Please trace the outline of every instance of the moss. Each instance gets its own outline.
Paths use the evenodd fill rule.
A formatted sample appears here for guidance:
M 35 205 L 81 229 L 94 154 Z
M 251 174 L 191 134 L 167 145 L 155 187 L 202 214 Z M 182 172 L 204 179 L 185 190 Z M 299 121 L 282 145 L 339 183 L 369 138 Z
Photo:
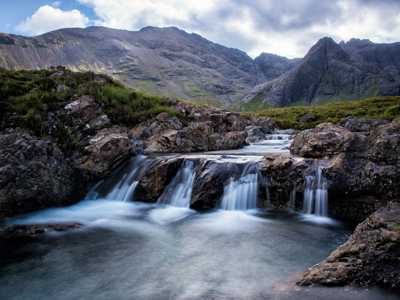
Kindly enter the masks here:
M 270 108 L 262 109 L 256 112 L 249 112 L 246 114 L 255 114 L 255 115 L 271 117 L 280 127 L 285 128 L 304 129 L 311 128 L 323 122 L 328 122 L 337 123 L 348 117 L 357 117 L 367 119 L 386 119 L 391 120 L 400 117 L 400 97 L 395 96 L 389 97 L 375 97 L 364 99 L 348 101 L 337 101 L 319 105 L 309 106 L 300 106 L 277 108 Z M 302 121 L 301 117 L 307 114 L 315 116 L 310 120 Z
M 396 231 L 400 231 L 400 225 L 398 222 L 397 224 L 393 224 L 391 227 L 391 229 L 395 230 Z

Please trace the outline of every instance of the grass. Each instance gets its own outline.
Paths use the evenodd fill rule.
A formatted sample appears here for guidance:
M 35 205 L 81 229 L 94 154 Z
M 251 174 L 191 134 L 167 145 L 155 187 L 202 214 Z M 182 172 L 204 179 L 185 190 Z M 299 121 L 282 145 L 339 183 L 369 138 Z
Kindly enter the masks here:
M 49 131 L 49 117 L 71 100 L 82 95 L 89 95 L 94 97 L 115 124 L 129 126 L 133 126 L 163 111 L 175 116 L 177 113 L 166 98 L 146 95 L 125 87 L 107 76 L 88 72 L 73 72 L 62 67 L 58 67 L 45 70 L 35 71 L 12 71 L 0 69 L 0 130 L 9 127 L 20 127 L 29 129 L 39 136 L 46 136 Z
M 348 117 L 356 117 L 366 119 L 386 119 L 391 120 L 400 117 L 400 96 L 390 96 L 386 97 L 375 97 L 357 100 L 347 101 L 337 101 L 319 105 L 309 106 L 297 106 L 278 108 L 258 108 L 254 111 L 250 112 L 246 112 L 243 114 L 254 114 L 260 116 L 270 117 L 276 122 L 279 127 L 283 128 L 306 129 L 314 127 L 323 122 L 339 123 L 344 119 Z M 302 117 L 307 114 L 313 117 L 308 120 L 303 122 Z

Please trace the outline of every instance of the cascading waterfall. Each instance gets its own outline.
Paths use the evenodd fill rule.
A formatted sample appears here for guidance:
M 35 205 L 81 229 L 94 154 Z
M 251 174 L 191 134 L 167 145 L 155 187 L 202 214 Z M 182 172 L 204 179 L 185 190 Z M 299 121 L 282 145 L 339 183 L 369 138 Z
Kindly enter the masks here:
M 310 214 L 314 214 L 318 216 L 328 216 L 328 184 L 325 178 L 322 173 L 322 169 L 318 164 L 314 171 L 314 175 L 306 176 L 306 186 L 304 192 L 304 196 L 303 209 L 305 213 Z
M 221 209 L 226 210 L 244 210 L 253 209 L 257 207 L 258 181 L 258 174 L 257 165 L 253 163 L 246 165 L 240 177 L 236 180 L 232 178 L 229 183 L 225 186 L 223 195 L 221 203 Z
M 85 198 L 85 200 L 93 200 L 102 199 L 107 200 L 120 201 L 124 202 L 132 200 L 133 193 L 138 184 L 138 175 L 141 168 L 146 160 L 146 157 L 142 155 L 139 155 L 132 160 L 130 164 L 127 168 L 127 170 L 122 170 L 124 171 L 121 178 L 115 184 L 111 181 L 112 189 L 102 195 L 103 194 L 98 191 L 105 187 L 108 183 L 105 181 L 101 181 L 92 188 Z
M 178 207 L 183 207 L 187 208 L 190 207 L 191 198 L 193 186 L 195 175 L 195 163 L 190 160 L 185 160 L 181 168 L 178 172 L 175 177 L 167 187 L 163 193 L 158 200 L 158 204 L 165 204 Z

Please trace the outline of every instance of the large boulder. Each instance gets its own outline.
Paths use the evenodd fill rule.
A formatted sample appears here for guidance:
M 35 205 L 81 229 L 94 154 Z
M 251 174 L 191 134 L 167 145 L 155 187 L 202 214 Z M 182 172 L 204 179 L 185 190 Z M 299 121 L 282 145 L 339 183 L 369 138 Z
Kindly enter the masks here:
M 382 125 L 378 127 L 372 131 L 369 137 L 368 158 L 372 161 L 382 164 L 388 164 L 400 166 L 400 121 L 399 119 L 388 124 Z
M 340 286 L 350 284 L 355 284 L 363 286 L 378 286 L 396 289 L 400 288 L 400 204 L 391 204 L 379 210 L 373 214 L 357 227 L 355 231 L 346 243 L 337 248 L 329 257 L 318 265 L 314 266 L 304 273 L 302 279 L 297 283 L 300 285 L 313 285 Z
M 323 123 L 312 129 L 302 131 L 295 136 L 290 149 L 292 154 L 304 157 L 313 158 L 322 158 L 331 157 L 340 153 L 349 151 L 354 152 L 358 151 L 358 146 L 365 139 L 362 135 L 357 135 L 343 127 L 329 123 Z
M 349 130 L 353 132 L 362 132 L 367 133 L 377 127 L 381 125 L 387 124 L 391 122 L 387 120 L 371 120 L 352 117 L 348 117 L 343 120 L 340 124 L 340 125 Z
M 129 136 L 127 128 L 117 127 L 108 128 L 98 131 L 96 135 L 89 140 L 89 145 L 84 150 L 82 156 L 77 159 L 78 168 L 86 173 L 90 176 L 96 178 L 102 177 L 106 175 L 119 163 L 128 158 L 131 152 L 132 146 L 131 140 Z
M 26 132 L 18 130 L 10 130 L 0 134 L 0 217 L 10 216 L 52 206 L 60 206 L 68 204 L 78 199 L 83 190 L 84 183 L 80 178 L 79 174 L 72 166 L 55 143 L 48 140 L 39 139 Z
M 196 177 L 195 177 L 192 194 L 191 209 L 201 210 L 212 209 L 219 206 L 221 198 L 223 195 L 225 186 L 233 179 L 238 179 L 242 173 L 245 164 L 232 163 L 228 162 L 222 162 L 214 160 L 204 160 L 199 164 Z
M 291 193 L 300 194 L 304 191 L 304 179 L 312 170 L 312 160 L 288 156 L 286 155 L 276 155 L 265 157 L 261 168 L 261 172 L 266 179 L 269 196 L 270 205 L 271 205 L 275 208 L 287 207 L 289 202 Z M 298 206 L 299 206 L 299 203 L 293 203 Z

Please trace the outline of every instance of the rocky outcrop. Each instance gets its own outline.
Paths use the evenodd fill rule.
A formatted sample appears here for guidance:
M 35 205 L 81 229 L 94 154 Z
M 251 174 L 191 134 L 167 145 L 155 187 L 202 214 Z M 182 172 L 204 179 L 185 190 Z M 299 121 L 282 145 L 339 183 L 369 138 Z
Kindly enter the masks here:
M 246 139 L 249 133 L 254 136 L 254 128 L 258 128 L 261 132 L 271 132 L 276 126 L 270 118 L 261 117 L 259 118 L 244 116 L 240 114 L 208 107 L 201 107 L 190 105 L 183 103 L 177 103 L 176 107 L 181 116 L 180 118 L 170 116 L 164 113 L 160 114 L 153 120 L 147 121 L 130 130 L 135 139 L 143 141 L 144 153 L 174 153 L 196 152 L 233 149 L 239 148 L 246 144 Z M 253 129 L 247 126 L 254 125 Z
M 0 217 L 10 216 L 46 207 L 65 205 L 76 199 L 82 192 L 84 184 L 80 179 L 79 175 L 70 162 L 63 154 L 56 144 L 49 140 L 39 139 L 26 132 L 19 130 L 10 130 L 0 134 Z
M 89 141 L 89 145 L 84 150 L 84 155 L 80 158 L 79 169 L 88 173 L 93 177 L 102 177 L 106 175 L 120 162 L 128 158 L 131 150 L 131 143 L 127 129 L 119 127 L 115 127 L 111 128 L 108 128 L 101 130 L 93 137 Z
M 363 136 L 355 134 L 343 127 L 329 123 L 322 123 L 314 128 L 300 132 L 295 136 L 290 149 L 292 154 L 304 157 L 313 158 L 318 158 L 331 157 L 343 152 L 357 152 L 358 143 L 362 143 Z
M 387 120 L 373 120 L 351 117 L 350 117 L 343 119 L 340 125 L 349 130 L 353 132 L 359 132 L 368 133 L 375 128 L 381 125 L 385 125 L 391 122 Z
M 0 135 L 0 217 L 9 216 L 44 208 L 69 204 L 80 199 L 91 183 L 108 174 L 121 162 L 129 157 L 132 147 L 128 129 L 116 126 L 112 127 L 109 118 L 103 113 L 102 108 L 92 97 L 83 96 L 73 100 L 57 110 L 50 112 L 48 116 L 48 138 L 38 138 L 25 131 L 12 129 L 4 131 Z
M 346 243 L 337 248 L 327 259 L 305 272 L 298 284 L 301 285 L 313 285 L 340 286 L 348 284 L 354 284 L 364 286 L 379 286 L 389 288 L 400 289 L 400 208 L 399 204 L 390 204 L 386 208 L 382 208 L 373 214 L 357 227 L 355 231 Z
M 291 153 L 296 157 L 266 157 L 264 171 L 269 180 L 272 203 L 279 207 L 289 202 L 289 195 L 291 191 L 299 194 L 304 188 L 304 177 L 310 174 L 316 163 L 320 165 L 324 177 L 328 180 L 329 190 L 329 212 L 331 216 L 355 222 L 360 222 L 377 209 L 385 205 L 388 201 L 400 198 L 400 179 L 399 156 L 400 146 L 399 142 L 400 132 L 399 121 L 388 122 L 373 122 L 382 125 L 375 127 L 368 125 L 363 121 L 352 119 L 351 124 L 364 124 L 361 128 L 371 128 L 371 131 L 360 131 L 358 126 L 357 130 L 353 132 L 341 126 L 328 123 L 321 124 L 314 128 L 297 133 L 291 146 Z

